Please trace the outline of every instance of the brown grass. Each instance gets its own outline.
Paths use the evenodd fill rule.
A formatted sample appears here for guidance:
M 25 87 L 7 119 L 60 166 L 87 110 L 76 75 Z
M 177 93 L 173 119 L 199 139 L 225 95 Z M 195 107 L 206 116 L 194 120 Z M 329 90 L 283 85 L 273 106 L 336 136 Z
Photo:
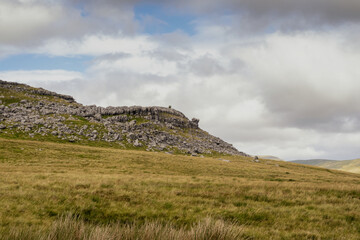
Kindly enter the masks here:
M 225 223 L 224 221 L 207 218 L 199 222 L 188 228 L 177 228 L 170 224 L 163 224 L 159 222 L 148 222 L 141 224 L 125 224 L 95 225 L 86 223 L 69 215 L 62 217 L 53 223 L 49 229 L 39 229 L 28 227 L 27 228 L 13 229 L 3 235 L 0 239 L 29 240 L 60 240 L 64 239 L 69 240 L 116 240 L 114 239 L 131 240 L 139 239 L 148 240 L 164 239 L 181 240 L 213 240 L 242 239 L 242 228 L 235 224 Z
M 98 232 L 113 234 L 118 234 L 119 229 L 132 229 L 143 235 L 151 226 L 178 234 L 190 234 L 209 221 L 212 228 L 232 229 L 244 239 L 359 239 L 360 231 L 360 175 L 283 162 L 264 160 L 254 164 L 251 158 L 237 157 L 223 157 L 231 162 L 225 162 L 216 158 L 203 158 L 136 151 L 132 151 L 43 142 L 0 139 L 0 231 L 6 239 L 16 238 L 16 234 L 31 236 L 49 236 L 62 226 L 76 225 L 75 229 L 86 234 L 82 239 Z M 61 217 L 70 212 L 80 219 L 65 219 Z

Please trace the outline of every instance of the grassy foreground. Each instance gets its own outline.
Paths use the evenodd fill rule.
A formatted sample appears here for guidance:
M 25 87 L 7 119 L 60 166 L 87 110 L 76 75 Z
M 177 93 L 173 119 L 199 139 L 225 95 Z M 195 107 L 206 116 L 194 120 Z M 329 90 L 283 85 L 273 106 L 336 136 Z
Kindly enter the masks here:
M 114 224 L 105 226 L 101 226 L 85 223 L 71 216 L 65 216 L 53 223 L 50 229 L 38 229 L 29 227 L 25 227 L 18 229 L 14 228 L 6 234 L 6 239 L 12 239 L 21 240 L 25 239 L 38 240 L 51 240 L 56 239 L 77 240 L 120 239 L 124 239 L 128 240 L 133 239 L 152 240 L 156 239 L 189 240 L 230 239 L 242 239 L 242 228 L 235 224 L 226 224 L 220 220 L 215 221 L 209 218 L 206 219 L 192 226 L 187 229 L 183 228 L 177 228 L 170 224 L 165 224 L 158 222 L 149 222 L 141 224 Z
M 251 158 L 237 157 L 222 157 L 231 162 L 210 158 L 204 158 L 137 151 L 90 147 L 68 144 L 4 139 L 0 139 L 0 239 L 360 239 L 360 175 L 283 162 L 263 160 L 258 163 L 252 162 Z

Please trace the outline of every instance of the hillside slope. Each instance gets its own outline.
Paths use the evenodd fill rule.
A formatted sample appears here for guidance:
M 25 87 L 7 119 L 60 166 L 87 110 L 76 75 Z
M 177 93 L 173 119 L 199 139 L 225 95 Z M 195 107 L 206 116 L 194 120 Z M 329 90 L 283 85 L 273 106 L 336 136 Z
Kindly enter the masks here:
M 270 155 L 257 155 L 259 158 L 264 159 L 274 160 L 281 161 L 285 161 L 283 160 L 278 157 Z
M 195 154 L 210 154 L 217 153 L 235 155 L 246 155 L 222 140 L 209 134 L 198 127 L 198 119 L 189 120 L 184 114 L 171 108 L 157 107 L 110 107 L 84 106 L 78 103 L 70 96 L 55 93 L 39 88 L 35 88 L 22 84 L 0 81 L 0 137 L 42 140 L 61 142 L 73 142 L 81 144 L 97 146 L 102 145 L 128 149 L 135 148 L 150 151 L 167 151 L 175 153 Z
M 336 160 L 316 159 L 312 159 L 308 160 L 298 160 L 292 161 L 290 162 L 296 163 L 309 165 L 321 167 L 331 169 L 335 169 L 350 172 L 356 173 L 360 173 L 360 159 L 348 160 Z
M 224 159 L 206 157 L 202 158 L 182 155 L 170 155 L 165 153 L 127 150 L 112 148 L 82 146 L 70 143 L 62 144 L 58 143 L 4 139 L 0 138 L 0 239 L 39 239 L 38 230 L 45 231 L 42 235 L 43 239 L 119 239 L 119 237 L 103 238 L 120 227 L 127 235 L 151 232 L 146 237 L 122 239 L 281 239 L 359 239 L 360 227 L 360 175 L 285 162 L 266 160 L 252 161 L 252 157 L 236 156 L 229 156 Z M 172 234 L 187 231 L 200 221 L 207 223 L 190 237 L 174 238 Z M 235 227 L 237 237 L 230 237 L 223 232 Z M 162 237 L 164 227 L 172 226 L 167 237 Z M 73 220 L 60 221 L 62 215 L 71 216 Z M 84 233 L 94 235 L 93 238 L 79 238 Z M 198 237 L 205 232 L 207 237 Z M 55 238 L 46 238 L 52 234 Z

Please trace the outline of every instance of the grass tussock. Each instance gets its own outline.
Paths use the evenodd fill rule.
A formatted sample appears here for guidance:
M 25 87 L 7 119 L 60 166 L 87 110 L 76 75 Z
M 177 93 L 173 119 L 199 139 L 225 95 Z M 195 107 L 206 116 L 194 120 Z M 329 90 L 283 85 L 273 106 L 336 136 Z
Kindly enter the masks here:
M 184 227 L 180 228 L 168 223 L 164 224 L 158 221 L 139 224 L 125 224 L 95 225 L 86 223 L 80 219 L 67 214 L 53 223 L 49 229 L 37 229 L 32 227 L 18 228 L 13 228 L 6 232 L 0 233 L 0 239 L 3 240 L 11 239 L 16 240 L 100 240 L 134 240 L 138 239 L 147 240 L 160 240 L 164 239 L 179 240 L 223 240 L 242 239 L 242 227 L 232 223 L 228 223 L 221 220 L 215 220 L 211 218 L 207 218 L 187 228 Z

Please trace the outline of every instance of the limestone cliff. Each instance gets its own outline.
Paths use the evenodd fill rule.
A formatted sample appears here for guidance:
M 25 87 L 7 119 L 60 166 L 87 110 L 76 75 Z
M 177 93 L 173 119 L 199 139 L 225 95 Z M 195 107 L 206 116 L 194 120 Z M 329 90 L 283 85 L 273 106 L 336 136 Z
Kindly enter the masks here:
M 160 107 L 142 107 L 138 106 L 126 107 L 112 107 L 84 106 L 76 102 L 72 96 L 63 95 L 39 88 L 34 88 L 24 84 L 2 81 L 0 79 L 0 137 L 13 137 L 55 141 L 68 141 L 83 144 L 111 145 L 126 148 L 137 148 L 149 151 L 164 151 L 182 153 L 195 155 L 217 153 L 236 155 L 247 155 L 236 149 L 230 144 L 201 130 L 198 125 L 199 119 L 190 120 L 183 114 L 175 109 Z

